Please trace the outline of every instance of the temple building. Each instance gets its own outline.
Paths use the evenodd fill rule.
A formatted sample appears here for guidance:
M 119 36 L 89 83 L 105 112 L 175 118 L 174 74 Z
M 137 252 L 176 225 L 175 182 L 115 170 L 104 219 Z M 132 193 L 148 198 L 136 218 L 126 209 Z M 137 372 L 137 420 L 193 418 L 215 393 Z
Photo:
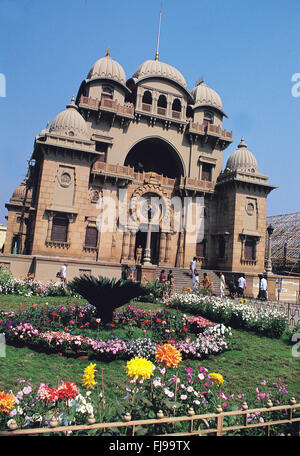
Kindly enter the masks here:
M 155 58 L 142 63 L 128 79 L 123 68 L 108 53 L 95 62 L 80 86 L 78 92 L 61 112 L 36 137 L 26 179 L 14 191 L 6 207 L 8 211 L 8 221 L 4 255 L 14 255 L 58 261 L 72 261 L 78 265 L 78 270 L 86 270 L 88 265 L 102 264 L 107 266 L 124 264 L 135 265 L 138 245 L 142 247 L 141 265 L 188 268 L 191 257 L 197 257 L 199 268 L 259 274 L 265 270 L 266 208 L 267 196 L 275 187 L 268 183 L 268 177 L 261 173 L 256 159 L 243 138 L 238 141 L 236 149 L 223 165 L 223 152 L 233 141 L 232 132 L 223 128 L 223 120 L 228 117 L 223 108 L 221 97 L 201 79 L 189 91 L 184 76 L 176 68 Z M 99 202 L 109 196 L 119 208 L 121 193 L 129 200 L 159 198 L 164 217 L 159 216 L 147 226 L 132 222 L 132 207 L 123 218 L 118 212 L 113 230 L 101 230 Z M 203 202 L 203 235 L 192 242 L 186 238 L 185 210 L 180 213 L 181 223 L 175 227 L 176 209 L 173 203 L 175 197 L 183 206 L 186 199 L 192 203 L 201 197 Z M 167 218 L 170 224 L 162 222 Z

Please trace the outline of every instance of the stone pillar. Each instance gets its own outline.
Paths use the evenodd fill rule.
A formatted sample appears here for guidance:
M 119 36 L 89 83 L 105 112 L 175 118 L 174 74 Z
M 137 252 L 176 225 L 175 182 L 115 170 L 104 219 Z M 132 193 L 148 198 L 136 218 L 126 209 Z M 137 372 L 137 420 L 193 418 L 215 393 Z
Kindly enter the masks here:
M 48 222 L 47 233 L 46 240 L 49 241 L 51 240 L 51 236 L 53 221 L 53 213 L 51 212 L 49 212 L 48 217 Z
M 271 301 L 277 301 L 278 297 L 277 296 L 276 287 L 276 283 L 277 277 L 268 275 L 267 278 L 267 288 L 268 300 Z
M 166 241 L 165 258 L 165 263 L 169 263 L 170 259 L 170 245 L 171 237 L 171 233 L 167 233 L 166 236 Z
M 124 231 L 123 236 L 122 252 L 122 256 L 121 261 L 122 263 L 126 263 L 128 261 L 129 251 L 129 233 L 128 231 Z
M 148 225 L 147 237 L 146 244 L 145 252 L 144 257 L 144 263 L 142 264 L 151 264 L 151 222 L 149 222 Z
M 129 259 L 130 261 L 134 261 L 135 248 L 136 236 L 136 232 L 135 230 L 131 230 L 130 232 L 130 236 L 129 253 Z
M 163 263 L 165 259 L 166 249 L 166 233 L 162 232 L 160 234 L 160 240 L 159 257 L 159 264 L 161 264 Z

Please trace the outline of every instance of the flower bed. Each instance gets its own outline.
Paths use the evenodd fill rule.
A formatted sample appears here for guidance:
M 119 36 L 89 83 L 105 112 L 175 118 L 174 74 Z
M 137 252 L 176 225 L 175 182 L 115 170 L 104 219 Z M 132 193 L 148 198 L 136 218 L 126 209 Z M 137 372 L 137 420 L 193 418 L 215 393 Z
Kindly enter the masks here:
M 184 358 L 197 359 L 207 355 L 216 354 L 228 349 L 231 333 L 230 329 L 204 319 L 189 318 L 177 311 L 167 309 L 157 312 L 147 312 L 147 321 L 143 310 L 130 306 L 121 314 L 116 314 L 114 323 L 107 325 L 106 329 L 102 327 L 100 338 L 99 331 L 102 322 L 95 318 L 93 307 L 88 304 L 79 308 L 75 306 L 62 306 L 51 308 L 34 304 L 31 308 L 21 306 L 19 312 L 0 312 L 0 332 L 5 333 L 7 342 L 18 346 L 23 345 L 42 351 L 61 353 L 67 355 L 76 355 L 85 352 L 98 359 L 107 361 L 117 359 L 127 359 L 133 356 L 143 356 L 150 359 L 154 359 L 157 344 L 163 342 L 171 342 L 181 350 Z M 135 337 L 132 333 L 134 326 L 140 326 L 144 330 L 138 329 L 143 334 L 148 332 L 148 337 Z M 125 337 L 118 336 L 117 329 L 121 333 L 125 331 Z M 133 313 L 136 318 L 132 318 Z
M 176 293 L 169 298 L 167 302 L 171 307 L 207 318 L 215 322 L 220 322 L 231 327 L 244 329 L 254 331 L 255 333 L 274 338 L 280 338 L 288 328 L 288 322 L 285 314 L 276 310 L 265 308 L 258 311 L 246 302 L 247 300 L 234 301 L 228 298 L 211 297 L 205 296 L 205 297 L 192 293 L 180 294 Z
M 23 279 L 15 279 L 10 273 L 6 272 L 0 267 L 0 294 L 5 294 L 7 295 L 12 294 L 24 296 L 26 297 L 37 296 L 45 297 L 50 296 L 70 296 L 72 295 L 71 291 L 64 287 L 61 281 L 47 281 L 46 283 L 39 281 L 34 280 L 33 276 L 24 277 Z
M 181 353 L 172 345 L 167 344 L 156 347 L 155 364 L 143 357 L 134 357 L 127 361 L 125 368 L 128 380 L 120 391 L 117 399 L 112 401 L 107 399 L 103 381 L 103 369 L 101 369 L 101 382 L 95 364 L 91 363 L 84 369 L 82 378 L 75 382 L 57 380 L 57 385 L 42 384 L 34 391 L 31 383 L 23 379 L 18 379 L 20 385 L 17 392 L 0 392 L 0 431 L 20 428 L 25 430 L 40 427 L 50 427 L 134 420 L 162 417 L 177 417 L 215 412 L 217 406 L 226 411 L 258 407 L 263 408 L 275 405 L 287 405 L 289 401 L 287 386 L 280 377 L 272 384 L 262 380 L 250 398 L 242 392 L 232 392 L 223 375 L 219 372 L 211 372 L 204 366 L 181 368 Z M 179 422 L 171 424 L 164 423 L 151 425 L 147 428 L 136 426 L 135 435 L 153 435 L 189 431 L 189 423 Z M 267 424 L 266 420 L 269 415 L 262 411 L 246 415 L 247 423 Z M 292 435 L 298 431 L 290 424 L 283 424 L 271 430 L 274 435 Z M 104 430 L 92 430 L 91 434 L 120 435 L 130 435 L 131 429 L 127 428 L 119 430 L 108 428 Z M 244 417 L 224 416 L 224 425 L 244 426 Z M 265 435 L 264 428 L 233 431 L 230 435 Z M 204 431 L 210 427 L 215 427 L 214 418 L 205 420 L 195 420 L 195 426 Z M 89 430 L 72 432 L 72 435 L 89 434 Z M 284 409 L 281 413 L 281 417 L 288 417 L 288 411 Z M 272 416 L 279 419 L 280 415 L 274 411 Z M 296 400 L 292 398 L 294 405 Z

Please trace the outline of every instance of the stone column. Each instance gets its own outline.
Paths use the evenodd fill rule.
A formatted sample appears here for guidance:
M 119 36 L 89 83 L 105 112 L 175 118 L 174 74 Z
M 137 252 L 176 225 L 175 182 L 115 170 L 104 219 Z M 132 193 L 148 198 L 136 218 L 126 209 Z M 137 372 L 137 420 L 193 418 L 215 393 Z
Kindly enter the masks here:
M 135 248 L 136 236 L 136 232 L 135 230 L 131 230 L 130 232 L 130 236 L 129 253 L 129 260 L 134 261 Z
M 123 263 L 127 262 L 129 253 L 129 233 L 128 231 L 124 231 L 123 236 L 122 252 L 122 256 L 121 261 Z
M 149 222 L 148 225 L 147 237 L 146 244 L 144 259 L 143 265 L 144 264 L 151 264 L 151 222 Z
M 169 263 L 170 259 L 170 245 L 171 237 L 171 233 L 167 233 L 166 236 L 166 241 L 165 258 L 165 263 Z
M 53 221 L 53 213 L 51 212 L 49 212 L 48 216 L 48 220 L 47 235 L 46 240 L 49 241 L 51 240 L 51 236 Z
M 159 264 L 161 264 L 164 262 L 166 251 L 166 233 L 162 232 L 160 234 L 160 240 L 159 257 Z

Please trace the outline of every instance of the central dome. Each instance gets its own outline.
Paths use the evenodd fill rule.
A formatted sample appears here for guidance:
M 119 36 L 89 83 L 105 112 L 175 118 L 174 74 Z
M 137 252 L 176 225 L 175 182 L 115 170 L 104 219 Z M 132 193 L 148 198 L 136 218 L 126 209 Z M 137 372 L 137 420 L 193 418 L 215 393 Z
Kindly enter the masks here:
M 107 55 L 97 60 L 92 67 L 88 74 L 87 78 L 87 82 L 96 79 L 108 79 L 113 80 L 125 85 L 126 81 L 126 77 L 125 72 L 122 66 L 115 60 L 110 57 L 107 52 Z
M 134 79 L 137 81 L 147 78 L 154 77 L 160 77 L 172 80 L 187 90 L 187 85 L 185 80 L 183 76 L 180 71 L 175 68 L 167 63 L 161 62 L 158 60 L 147 60 L 139 66 L 137 70 L 134 73 L 132 77 Z

